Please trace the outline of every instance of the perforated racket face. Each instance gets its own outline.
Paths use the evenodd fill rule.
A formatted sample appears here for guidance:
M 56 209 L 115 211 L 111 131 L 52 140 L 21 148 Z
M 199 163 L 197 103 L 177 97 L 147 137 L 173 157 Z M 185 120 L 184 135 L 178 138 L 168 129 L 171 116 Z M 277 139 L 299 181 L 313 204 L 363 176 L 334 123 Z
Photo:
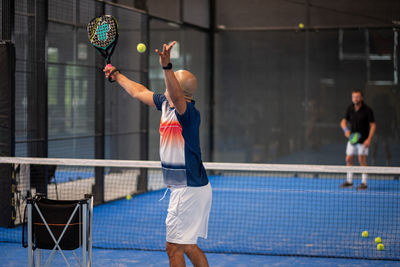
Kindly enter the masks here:
M 118 24 L 116 20 L 113 16 L 109 15 L 105 15 L 95 18 L 89 22 L 87 27 L 88 37 L 92 45 L 105 50 L 115 41 L 119 33 L 118 28 Z

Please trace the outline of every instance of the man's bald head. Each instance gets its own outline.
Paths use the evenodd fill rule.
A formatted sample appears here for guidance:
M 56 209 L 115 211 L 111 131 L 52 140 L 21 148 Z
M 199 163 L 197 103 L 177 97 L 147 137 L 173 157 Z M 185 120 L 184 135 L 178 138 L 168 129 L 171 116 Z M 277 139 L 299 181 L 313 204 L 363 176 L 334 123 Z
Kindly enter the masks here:
M 177 79 L 183 92 L 184 97 L 188 100 L 192 100 L 194 94 L 197 89 L 197 79 L 191 72 L 184 70 L 179 70 L 175 72 L 175 76 Z

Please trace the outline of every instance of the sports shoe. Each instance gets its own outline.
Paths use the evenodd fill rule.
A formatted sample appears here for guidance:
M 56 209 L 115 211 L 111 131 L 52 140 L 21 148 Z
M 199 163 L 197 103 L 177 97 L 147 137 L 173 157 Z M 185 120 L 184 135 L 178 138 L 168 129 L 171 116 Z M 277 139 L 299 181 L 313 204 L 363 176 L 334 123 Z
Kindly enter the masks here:
M 368 184 L 362 183 L 357 186 L 357 190 L 365 190 L 369 187 L 366 185 Z
M 351 183 L 347 181 L 344 182 L 344 183 L 340 185 L 340 188 L 352 188 L 353 187 L 353 183 Z

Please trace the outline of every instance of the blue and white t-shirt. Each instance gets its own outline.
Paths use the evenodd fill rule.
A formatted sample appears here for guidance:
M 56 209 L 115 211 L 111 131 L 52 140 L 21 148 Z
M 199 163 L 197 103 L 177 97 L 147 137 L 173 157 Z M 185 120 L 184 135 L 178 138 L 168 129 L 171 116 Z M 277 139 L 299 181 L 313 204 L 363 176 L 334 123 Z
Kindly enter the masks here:
M 206 172 L 202 163 L 199 139 L 200 113 L 195 107 L 194 101 L 190 102 L 186 102 L 187 106 L 185 113 L 181 115 L 173 108 L 169 104 L 167 98 L 161 94 L 153 94 L 153 100 L 158 110 L 162 111 L 160 126 L 160 155 L 164 180 L 165 184 L 170 187 L 178 187 L 191 186 L 195 187 L 208 185 L 208 178 Z

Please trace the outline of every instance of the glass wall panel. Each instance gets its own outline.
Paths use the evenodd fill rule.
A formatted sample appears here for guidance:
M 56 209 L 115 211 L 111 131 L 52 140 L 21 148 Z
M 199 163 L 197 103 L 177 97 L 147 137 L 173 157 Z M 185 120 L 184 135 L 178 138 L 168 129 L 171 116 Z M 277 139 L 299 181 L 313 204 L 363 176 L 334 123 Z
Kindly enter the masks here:
M 300 31 L 227 31 L 216 34 L 215 111 L 215 149 L 214 153 L 216 161 L 279 163 L 345 164 L 345 154 L 346 140 L 339 124 L 351 102 L 351 91 L 360 88 L 364 93 L 364 101 L 374 110 L 377 126 L 376 135 L 370 148 L 369 164 L 378 165 L 400 165 L 399 124 L 397 120 L 400 110 L 395 103 L 399 100 L 399 85 L 393 84 L 393 31 L 389 29 L 328 30 L 308 32 Z M 367 61 L 367 46 L 372 57 Z
M 157 0 L 147 0 L 147 5 L 148 11 L 150 15 L 156 16 L 170 20 L 175 21 L 180 21 L 180 1 L 182 0 L 165 0 L 161 1 Z
M 186 22 L 197 25 L 202 27 L 209 28 L 209 15 L 210 17 L 209 10 L 209 1 L 199 0 L 184 0 L 183 3 L 183 20 Z

